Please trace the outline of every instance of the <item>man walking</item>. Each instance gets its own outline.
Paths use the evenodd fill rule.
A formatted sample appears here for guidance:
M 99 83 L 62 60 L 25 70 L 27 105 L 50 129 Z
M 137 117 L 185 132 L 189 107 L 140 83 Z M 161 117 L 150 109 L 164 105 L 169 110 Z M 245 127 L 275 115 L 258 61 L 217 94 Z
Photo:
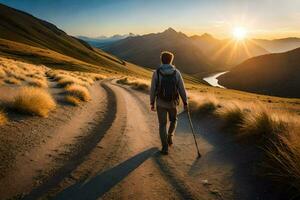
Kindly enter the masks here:
M 168 155 L 168 147 L 173 144 L 173 136 L 176 128 L 177 120 L 177 107 L 179 104 L 179 94 L 183 102 L 184 108 L 187 111 L 187 97 L 186 92 L 181 74 L 172 64 L 174 57 L 174 55 L 170 52 L 165 51 L 161 53 L 161 66 L 154 71 L 152 78 L 150 94 L 150 100 L 151 110 L 155 112 L 155 101 L 156 103 L 156 107 L 159 124 L 159 132 L 161 140 L 162 146 L 161 154 Z M 167 120 L 169 117 L 170 125 L 167 131 Z

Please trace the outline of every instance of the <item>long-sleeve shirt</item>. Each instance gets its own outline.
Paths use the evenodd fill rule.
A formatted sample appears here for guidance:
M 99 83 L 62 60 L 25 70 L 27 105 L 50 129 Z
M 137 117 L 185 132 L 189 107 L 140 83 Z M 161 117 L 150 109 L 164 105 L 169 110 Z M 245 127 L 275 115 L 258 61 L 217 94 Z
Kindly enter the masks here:
M 153 105 L 154 105 L 156 101 L 156 105 L 161 107 L 172 108 L 177 106 L 177 102 L 175 101 L 168 102 L 161 99 L 157 96 L 157 84 L 161 79 L 161 76 L 158 76 L 156 69 L 153 73 L 152 77 L 150 93 L 150 104 Z M 187 95 L 183 79 L 179 70 L 177 70 L 173 65 L 165 64 L 164 64 L 159 67 L 160 72 L 164 74 L 172 74 L 176 69 L 176 76 L 178 91 L 181 98 L 183 102 L 183 104 L 187 104 Z M 158 77 L 159 77 L 160 80 L 158 80 Z

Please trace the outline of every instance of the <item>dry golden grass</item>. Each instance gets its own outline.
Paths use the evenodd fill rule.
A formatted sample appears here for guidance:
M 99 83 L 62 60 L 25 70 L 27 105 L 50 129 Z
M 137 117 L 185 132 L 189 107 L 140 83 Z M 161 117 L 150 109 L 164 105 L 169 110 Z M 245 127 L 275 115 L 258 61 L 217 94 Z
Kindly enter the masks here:
M 56 106 L 56 102 L 55 101 L 52 97 L 46 90 L 38 88 L 32 87 L 23 87 L 18 90 L 18 91 L 11 105 L 12 108 L 19 111 L 24 113 L 36 115 L 44 117 L 47 117 L 50 111 L 54 110 Z
M 45 78 L 45 76 L 37 73 L 38 74 L 27 74 L 26 76 L 30 78 L 35 79 L 44 80 Z
M 133 89 L 141 91 L 149 91 L 150 88 L 149 83 L 150 82 L 140 79 L 138 79 L 125 77 L 120 79 L 119 80 L 118 78 L 117 83 L 131 86 Z
M 2 78 L 6 77 L 6 72 L 1 68 L 0 69 L 0 78 Z M 1 67 L 1 64 L 0 66 Z
M 63 78 L 59 78 L 58 82 L 58 86 L 61 87 L 65 87 L 69 85 L 74 84 L 78 82 L 77 80 L 70 76 L 71 77 L 64 76 Z
M 47 82 L 46 80 L 36 79 L 30 79 L 32 80 L 28 81 L 28 85 L 30 86 L 43 88 L 47 88 L 48 86 Z
M 241 127 L 245 120 L 246 116 L 250 111 L 249 109 L 243 107 L 240 103 L 236 102 L 231 103 L 233 102 L 226 104 L 217 110 L 216 111 L 216 116 L 217 116 L 222 119 L 224 123 L 223 127 L 226 129 L 228 129 L 233 132 L 237 132 Z
M 24 84 L 25 85 L 27 81 L 30 85 L 38 87 L 47 87 L 47 81 L 45 75 L 45 73 L 47 69 L 45 66 L 37 65 L 30 64 L 0 57 L 0 78 L 3 78 L 5 83 L 9 84 L 20 85 Z
M 106 78 L 106 76 L 99 74 L 91 74 L 91 76 L 93 79 L 93 80 L 97 81 L 102 80 Z
M 51 78 L 55 81 L 57 81 L 58 86 L 61 87 L 66 87 L 73 84 L 82 86 L 87 87 L 88 87 L 94 84 L 94 81 L 101 80 L 105 78 L 105 76 L 100 74 L 83 72 L 76 72 L 72 71 L 72 72 L 61 70 L 48 70 L 46 73 L 47 76 Z
M 21 84 L 21 81 L 13 77 L 7 77 L 9 78 L 5 78 L 4 81 L 5 83 L 10 84 L 17 85 Z
M 192 111 L 198 114 L 214 114 L 217 109 L 221 107 L 221 105 L 217 99 L 213 96 L 208 96 L 202 97 L 192 96 L 190 100 L 189 107 L 191 110 Z
M 70 95 L 66 95 L 65 98 L 65 102 L 66 102 L 74 106 L 79 106 L 81 102 L 81 101 L 78 97 Z
M 85 83 L 87 83 L 87 85 L 92 85 L 94 82 L 94 80 L 88 77 L 77 77 L 77 78 Z
M 123 77 L 125 78 L 118 79 L 116 82 L 120 84 L 130 85 L 130 82 L 128 77 Z
M 69 75 L 63 75 L 63 78 L 62 76 L 58 76 L 58 86 L 61 87 L 66 87 L 72 84 L 80 85 L 86 87 L 90 86 L 90 83 L 86 80 L 84 81 L 80 79 L 73 77 Z
M 264 156 L 262 160 L 257 160 L 260 165 L 262 175 L 269 178 L 281 186 L 286 188 L 292 188 L 298 195 L 300 191 L 300 137 L 299 116 L 286 112 L 275 110 L 264 105 L 259 102 L 252 104 L 239 101 L 229 102 L 223 100 L 220 107 L 220 99 L 208 98 L 203 97 L 196 100 L 193 96 L 190 106 L 192 111 L 197 112 L 201 111 L 200 114 L 209 114 L 213 113 L 217 117 L 224 123 L 224 128 L 230 133 L 234 133 L 234 136 L 241 141 L 246 141 L 249 145 L 251 144 L 255 145 L 264 150 Z
M 8 120 L 5 113 L 4 112 L 0 110 L 0 126 L 5 124 L 9 121 Z
M 271 112 L 263 108 L 257 108 L 257 110 L 251 110 L 251 113 L 248 114 L 245 118 L 245 119 L 241 125 L 239 132 L 240 137 L 247 138 L 254 138 L 259 140 L 272 139 L 278 136 L 278 134 L 287 130 L 288 124 L 290 122 L 283 120 L 285 119 L 281 118 L 280 113 L 276 113 L 275 111 Z
M 10 77 L 14 78 L 21 81 L 25 81 L 26 80 L 26 76 L 22 73 L 20 73 L 18 74 L 10 75 Z
M 133 89 L 143 91 L 149 91 L 149 85 L 145 83 L 141 82 L 135 82 L 132 86 Z
M 73 96 L 78 98 L 82 101 L 89 101 L 91 98 L 90 94 L 88 90 L 88 89 L 80 85 L 72 84 L 68 86 L 65 89 L 67 95 Z
M 294 190 L 296 195 L 293 195 L 295 199 L 299 198 L 300 186 L 300 133 L 299 120 L 296 124 L 289 124 L 286 130 L 278 135 L 277 141 L 272 141 L 268 146 L 264 148 L 266 152 L 267 157 L 263 164 L 264 164 L 265 170 L 274 182 L 282 188 L 286 189 L 290 189 Z
M 59 74 L 54 75 L 53 77 L 55 81 L 59 81 L 63 79 L 69 78 L 73 78 L 71 76 L 64 74 L 59 73 Z

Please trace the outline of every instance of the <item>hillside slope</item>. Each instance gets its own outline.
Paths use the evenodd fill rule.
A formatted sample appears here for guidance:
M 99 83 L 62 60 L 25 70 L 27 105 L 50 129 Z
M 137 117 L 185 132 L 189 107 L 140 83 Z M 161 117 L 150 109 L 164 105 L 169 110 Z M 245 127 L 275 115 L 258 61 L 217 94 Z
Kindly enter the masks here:
M 300 48 L 288 52 L 259 56 L 248 60 L 237 66 L 229 72 L 219 77 L 219 83 L 229 88 L 264 94 L 272 95 L 276 96 L 289 97 L 300 98 L 300 81 L 299 77 L 300 69 Z
M 92 71 L 97 72 L 97 70 L 119 71 L 123 73 L 145 74 L 149 75 L 149 71 L 125 62 L 100 50 L 95 49 L 85 42 L 74 37 L 70 36 L 63 31 L 59 29 L 54 25 L 48 22 L 39 19 L 22 11 L 17 10 L 4 5 L 0 3 L 0 55 L 11 58 L 20 59 L 29 62 L 45 64 L 50 67 L 61 68 L 71 70 L 75 70 Z
M 141 36 L 131 37 L 118 41 L 104 48 L 104 50 L 119 57 L 123 59 L 134 63 L 140 65 L 152 68 L 156 68 L 160 63 L 160 55 L 161 51 L 166 50 L 173 52 L 175 55 L 174 63 L 181 71 L 186 73 L 191 74 L 197 73 L 205 71 L 216 71 L 217 67 L 214 65 L 212 65 L 208 58 L 193 44 L 189 37 L 182 33 L 174 31 L 171 27 L 163 32 L 154 34 L 154 33 Z

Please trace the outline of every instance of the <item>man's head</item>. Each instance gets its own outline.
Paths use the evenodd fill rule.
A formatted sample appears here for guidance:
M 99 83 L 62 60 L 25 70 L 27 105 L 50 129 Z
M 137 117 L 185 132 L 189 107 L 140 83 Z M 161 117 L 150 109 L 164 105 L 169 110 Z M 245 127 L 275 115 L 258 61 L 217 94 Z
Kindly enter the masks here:
M 161 60 L 162 64 L 172 64 L 174 57 L 173 53 L 172 53 L 168 51 L 163 51 L 161 54 Z

